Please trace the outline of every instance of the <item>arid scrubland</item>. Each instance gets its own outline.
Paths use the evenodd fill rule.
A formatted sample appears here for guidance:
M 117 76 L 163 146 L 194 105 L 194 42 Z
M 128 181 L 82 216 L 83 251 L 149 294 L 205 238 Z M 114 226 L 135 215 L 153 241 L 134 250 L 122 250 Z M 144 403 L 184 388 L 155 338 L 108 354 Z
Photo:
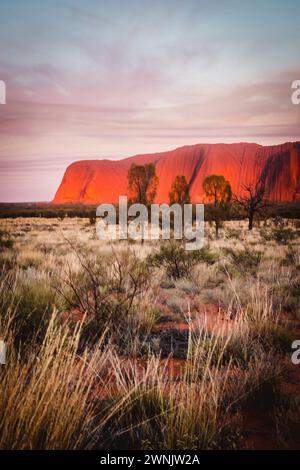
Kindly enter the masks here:
M 217 241 L 212 227 L 206 226 L 204 249 L 187 253 L 179 242 L 146 242 L 142 245 L 132 241 L 104 242 L 96 239 L 95 226 L 86 219 L 20 219 L 1 220 L 0 255 L 0 337 L 7 345 L 7 363 L 0 368 L 0 449 L 135 448 L 154 449 L 277 448 L 298 446 L 296 432 L 300 420 L 298 370 L 291 362 L 291 343 L 300 337 L 300 228 L 296 221 L 270 220 L 248 232 L 246 222 L 226 222 Z

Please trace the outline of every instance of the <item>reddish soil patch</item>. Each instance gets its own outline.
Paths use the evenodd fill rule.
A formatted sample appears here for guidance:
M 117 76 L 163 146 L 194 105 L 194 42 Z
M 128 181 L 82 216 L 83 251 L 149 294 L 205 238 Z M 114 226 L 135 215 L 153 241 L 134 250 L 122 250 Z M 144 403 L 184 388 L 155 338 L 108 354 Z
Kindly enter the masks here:
M 219 306 L 212 304 L 206 304 L 204 308 L 200 311 L 193 315 L 193 319 L 186 319 L 186 321 L 170 320 L 169 319 L 165 322 L 161 322 L 154 327 L 152 331 L 159 331 L 172 330 L 176 329 L 180 331 L 185 331 L 191 328 L 193 332 L 198 332 L 200 330 L 206 331 L 210 333 L 220 334 L 224 335 L 228 334 L 234 323 Z
M 251 450 L 273 450 L 278 449 L 278 444 L 276 436 L 274 420 L 272 418 L 266 411 L 263 413 L 254 409 L 250 409 L 252 410 L 242 411 L 243 423 L 242 427 L 243 429 L 242 433 L 244 442 L 243 448 Z

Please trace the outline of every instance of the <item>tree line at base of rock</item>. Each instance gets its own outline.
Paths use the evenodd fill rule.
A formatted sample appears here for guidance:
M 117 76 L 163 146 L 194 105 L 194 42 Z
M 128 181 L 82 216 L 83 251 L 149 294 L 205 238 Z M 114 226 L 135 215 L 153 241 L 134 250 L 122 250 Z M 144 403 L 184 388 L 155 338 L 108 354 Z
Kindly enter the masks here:
M 228 218 L 234 201 L 235 209 L 241 211 L 248 220 L 248 228 L 252 231 L 253 225 L 254 217 L 267 209 L 268 202 L 265 197 L 266 191 L 264 179 L 260 178 L 256 181 L 243 186 L 243 196 L 233 195 L 230 182 L 225 179 L 223 175 L 217 175 L 213 174 L 207 176 L 203 182 L 203 189 L 206 199 L 211 203 L 207 206 L 206 215 L 206 220 L 214 223 L 216 236 L 218 238 L 222 222 Z M 132 164 L 128 172 L 128 186 L 130 197 L 130 203 L 138 203 L 150 206 L 154 201 L 157 192 L 158 182 L 154 164 L 150 163 L 145 165 Z M 176 203 L 182 205 L 190 203 L 189 184 L 184 175 L 177 175 L 173 181 L 169 195 L 169 200 L 170 204 Z
M 283 202 L 277 203 L 266 200 L 266 186 L 262 177 L 242 187 L 243 195 L 239 196 L 232 194 L 230 182 L 221 175 L 208 175 L 203 182 L 203 190 L 206 197 L 205 208 L 205 220 L 214 224 L 217 237 L 224 220 L 241 220 L 247 218 L 249 231 L 253 228 L 253 223 L 255 219 L 259 220 L 277 217 L 296 219 L 300 219 L 300 203 Z M 67 217 L 89 218 L 91 224 L 96 223 L 96 208 L 98 204 L 82 204 L 78 203 L 62 204 L 40 203 L 0 203 L 0 218 L 32 217 L 51 218 L 56 218 L 60 221 Z M 145 165 L 132 164 L 128 172 L 128 181 L 129 203 L 139 202 L 148 206 L 154 202 L 158 186 L 158 179 L 154 165 L 150 163 Z M 169 195 L 169 201 L 171 205 L 175 203 L 182 205 L 190 203 L 190 186 L 184 175 L 177 175 L 172 183 Z M 117 219 L 118 221 L 118 209 L 116 205 Z

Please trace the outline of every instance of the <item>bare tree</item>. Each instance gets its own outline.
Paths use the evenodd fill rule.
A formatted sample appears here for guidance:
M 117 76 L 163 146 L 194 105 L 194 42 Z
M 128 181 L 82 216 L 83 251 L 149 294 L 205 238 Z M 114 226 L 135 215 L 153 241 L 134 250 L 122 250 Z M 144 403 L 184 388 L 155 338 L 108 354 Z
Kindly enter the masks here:
M 260 176 L 255 182 L 244 184 L 242 188 L 244 194 L 241 196 L 235 196 L 234 200 L 245 212 L 248 219 L 248 229 L 252 230 L 253 226 L 253 222 L 255 215 L 261 213 L 262 210 L 266 208 L 267 204 L 267 201 L 265 197 L 266 190 L 265 185 L 265 181 Z

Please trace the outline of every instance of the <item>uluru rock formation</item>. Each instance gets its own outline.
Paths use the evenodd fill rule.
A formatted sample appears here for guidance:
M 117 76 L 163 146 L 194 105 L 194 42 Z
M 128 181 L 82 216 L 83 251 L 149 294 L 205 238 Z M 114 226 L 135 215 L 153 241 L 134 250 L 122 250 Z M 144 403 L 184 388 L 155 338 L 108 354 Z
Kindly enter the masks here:
M 156 202 L 168 202 L 171 185 L 177 175 L 185 175 L 190 186 L 190 193 L 192 202 L 204 202 L 202 183 L 206 175 L 215 174 L 223 175 L 229 180 L 234 194 L 240 195 L 243 191 L 243 185 L 247 183 L 254 183 L 261 175 L 266 182 L 267 198 L 273 201 L 300 201 L 300 142 L 270 146 L 263 146 L 252 143 L 222 144 L 200 144 L 182 147 L 175 150 L 152 154 L 138 155 L 120 160 L 86 160 L 74 162 L 67 168 L 53 201 L 55 203 L 114 203 L 118 202 L 119 195 L 126 195 L 128 191 L 127 173 L 132 163 L 143 164 L 151 162 L 155 164 L 159 181 Z

